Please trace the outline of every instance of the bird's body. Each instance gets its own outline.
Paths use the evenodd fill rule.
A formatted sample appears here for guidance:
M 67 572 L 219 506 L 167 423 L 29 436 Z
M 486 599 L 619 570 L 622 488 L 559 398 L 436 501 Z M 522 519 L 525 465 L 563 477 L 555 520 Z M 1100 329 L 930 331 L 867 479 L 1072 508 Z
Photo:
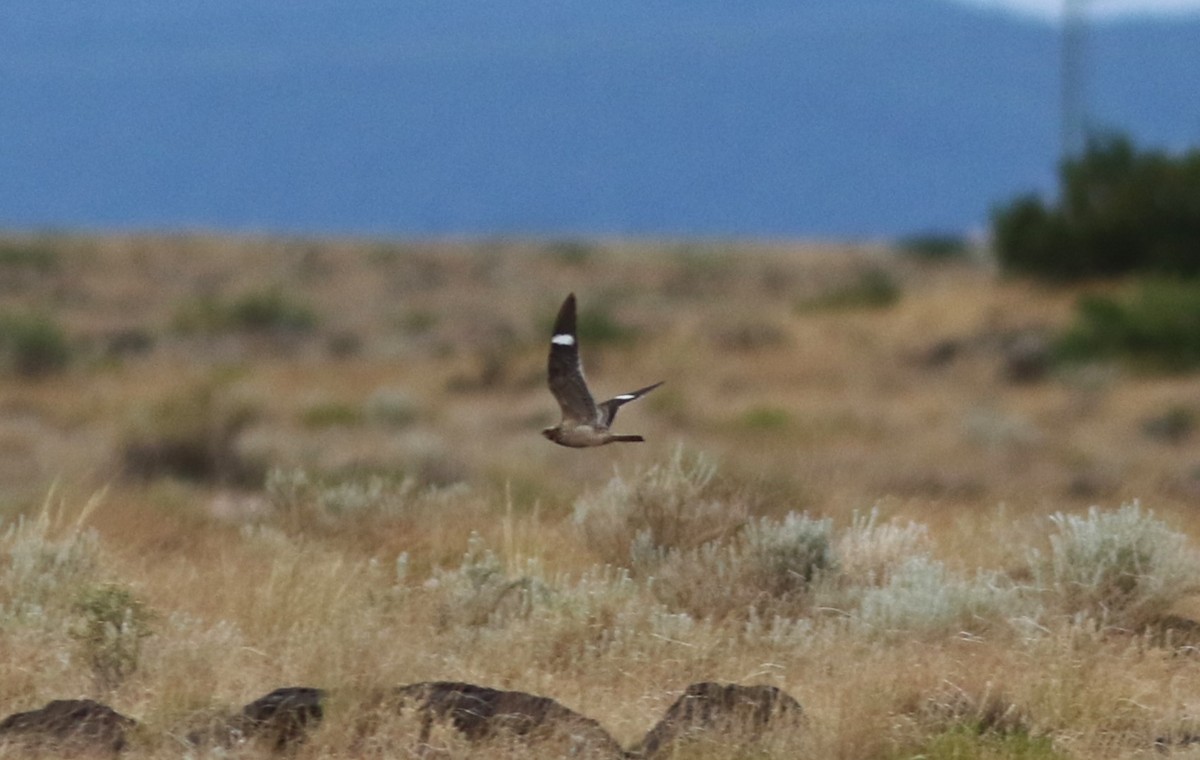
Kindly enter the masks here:
M 576 331 L 576 300 L 572 292 L 563 303 L 556 319 L 551 340 L 548 364 L 548 380 L 550 389 L 561 409 L 562 419 L 559 425 L 541 431 L 547 439 L 564 446 L 575 448 L 586 448 L 616 442 L 641 442 L 645 439 L 638 435 L 621 435 L 612 433 L 609 429 L 620 406 L 637 399 L 659 386 L 660 382 L 629 393 L 621 394 L 599 404 L 595 402 L 586 384 L 579 355 Z

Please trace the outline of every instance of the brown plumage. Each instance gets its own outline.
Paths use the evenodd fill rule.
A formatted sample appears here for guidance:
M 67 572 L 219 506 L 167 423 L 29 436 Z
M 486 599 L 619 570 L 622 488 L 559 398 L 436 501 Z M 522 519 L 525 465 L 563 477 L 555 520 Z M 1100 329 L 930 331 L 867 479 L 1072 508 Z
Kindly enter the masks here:
M 628 393 L 620 394 L 597 405 L 586 385 L 579 354 L 576 330 L 576 300 L 573 293 L 566 298 L 559 311 L 553 328 L 548 363 L 548 379 L 549 387 L 560 407 L 563 416 L 559 425 L 542 430 L 543 437 L 561 445 L 574 448 L 584 448 L 616 442 L 641 442 L 645 439 L 639 435 L 618 435 L 609 431 L 619 407 L 643 396 L 659 386 L 662 381 Z

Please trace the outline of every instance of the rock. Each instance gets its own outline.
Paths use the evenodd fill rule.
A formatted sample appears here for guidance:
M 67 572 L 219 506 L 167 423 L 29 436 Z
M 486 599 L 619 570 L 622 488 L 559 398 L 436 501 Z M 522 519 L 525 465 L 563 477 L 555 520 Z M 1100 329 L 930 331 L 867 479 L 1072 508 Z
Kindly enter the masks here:
M 1160 414 L 1143 420 L 1141 427 L 1145 436 L 1155 440 L 1174 445 L 1182 444 L 1194 433 L 1200 422 L 1200 415 L 1192 407 L 1174 406 Z
M 550 698 L 517 691 L 499 690 L 462 682 L 421 682 L 397 688 L 394 695 L 403 704 L 414 703 L 421 720 L 420 743 L 428 743 L 435 721 L 447 721 L 471 742 L 479 742 L 500 738 L 520 738 L 522 743 L 544 747 L 549 744 L 557 744 L 565 755 L 573 757 L 624 757 L 621 746 L 597 721 L 577 713 Z
M 923 366 L 931 369 L 945 367 L 949 365 L 964 353 L 964 345 L 962 341 L 952 338 L 944 338 L 936 342 L 923 351 L 917 358 L 918 362 Z
M 85 700 L 54 700 L 37 710 L 12 714 L 0 722 L 0 746 L 16 744 L 44 749 L 51 748 L 61 753 L 98 752 L 116 754 L 127 746 L 126 732 L 136 726 L 137 722 L 98 702 Z
M 1015 336 L 1003 349 L 1004 375 L 1009 382 L 1016 384 L 1022 384 L 1039 382 L 1048 375 L 1052 362 L 1052 353 L 1050 341 L 1046 336 L 1036 332 L 1026 332 Z
M 229 748 L 253 742 L 277 750 L 284 750 L 304 742 L 308 733 L 319 725 L 324 715 L 323 704 L 325 697 L 324 690 L 307 687 L 284 687 L 275 690 L 245 705 L 239 713 L 213 722 L 210 727 L 187 734 L 188 742 L 195 746 L 215 746 Z
M 677 742 L 707 734 L 724 734 L 739 742 L 760 735 L 768 728 L 798 724 L 802 714 L 801 705 L 792 697 L 774 686 L 728 684 L 701 682 L 692 684 L 671 706 L 663 717 L 629 753 L 631 757 L 642 758 L 670 757 Z

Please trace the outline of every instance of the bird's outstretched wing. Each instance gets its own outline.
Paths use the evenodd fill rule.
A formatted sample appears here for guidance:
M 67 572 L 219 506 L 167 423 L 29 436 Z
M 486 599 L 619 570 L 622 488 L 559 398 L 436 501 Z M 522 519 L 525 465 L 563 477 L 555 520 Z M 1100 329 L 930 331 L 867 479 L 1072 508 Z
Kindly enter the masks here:
M 596 405 L 584 379 L 576 332 L 576 301 L 573 292 L 566 299 L 560 308 L 555 322 L 551 339 L 548 363 L 548 385 L 562 411 L 563 420 L 579 424 L 594 424 L 598 417 Z
M 618 395 L 613 398 L 603 402 L 598 405 L 600 412 L 601 420 L 605 426 L 611 426 L 618 409 L 623 405 L 639 398 L 645 395 L 661 385 L 663 381 L 648 386 L 631 392 Z

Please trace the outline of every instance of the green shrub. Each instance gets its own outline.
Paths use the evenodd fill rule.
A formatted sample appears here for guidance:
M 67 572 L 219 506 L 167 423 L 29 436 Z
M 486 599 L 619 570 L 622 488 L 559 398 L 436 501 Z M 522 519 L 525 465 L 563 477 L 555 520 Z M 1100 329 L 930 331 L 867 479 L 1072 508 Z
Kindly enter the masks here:
M 783 597 L 804 591 L 822 574 L 833 570 L 836 564 L 832 543 L 832 522 L 828 519 L 815 519 L 793 512 L 787 514 L 782 522 L 765 518 L 750 522 L 739 537 L 738 543 L 748 565 L 746 580 L 757 589 L 774 597 Z
M 1141 272 L 1191 276 L 1200 275 L 1200 201 L 1200 151 L 1194 150 L 1176 158 L 1158 151 L 1138 151 L 1127 138 L 1112 136 L 1092 140 L 1082 155 L 1066 160 L 1060 169 L 1060 197 L 1056 206 L 1048 207 L 1035 195 L 1022 196 L 993 213 L 993 234 L 998 258 L 1006 270 L 1057 280 L 1070 280 Z
M 316 314 L 310 307 L 287 296 L 278 287 L 246 292 L 231 301 L 209 296 L 185 304 L 176 311 L 173 321 L 174 330 L 184 334 L 216 334 L 228 332 L 280 332 L 303 333 L 312 331 L 317 323 Z
M 834 288 L 826 292 L 805 300 L 796 305 L 798 311 L 887 308 L 898 302 L 901 296 L 901 289 L 894 276 L 886 270 L 878 267 L 873 267 L 862 270 L 853 281 Z
M 30 314 L 2 314 L 0 318 L 0 363 L 16 374 L 32 378 L 41 377 L 64 369 L 70 361 L 71 351 L 65 333 L 56 321 L 46 315 Z
M 1049 558 L 1034 552 L 1031 559 L 1035 578 L 1061 610 L 1070 615 L 1083 615 L 1117 627 L 1139 630 L 1168 612 L 1176 603 L 1200 587 L 1200 566 L 1184 535 L 1172 530 L 1135 502 L 1108 513 L 1092 507 L 1085 516 L 1055 514 L 1050 518 L 1054 527 Z
M 111 583 L 86 588 L 79 593 L 73 608 L 76 619 L 69 633 L 77 643 L 84 659 L 88 662 L 97 685 L 103 691 L 114 689 L 138 669 L 142 640 L 152 634 L 151 624 L 153 617 L 142 601 L 126 588 Z
M 267 331 L 278 330 L 283 331 L 306 332 L 312 330 L 316 325 L 316 316 L 311 308 L 288 297 L 279 289 L 268 289 L 244 294 L 230 303 L 228 309 L 230 322 L 234 328 L 250 331 Z
M 549 243 L 545 248 L 548 254 L 570 265 L 577 266 L 585 264 L 595 256 L 597 250 L 595 246 L 581 240 L 565 239 Z
M 1089 295 L 1079 301 L 1075 322 L 1058 341 L 1057 351 L 1060 357 L 1069 361 L 1103 358 L 1127 358 L 1141 364 L 1173 371 L 1189 370 L 1200 366 L 1200 280 L 1156 280 L 1145 281 L 1133 295 L 1122 298 Z
M 17 270 L 22 270 L 45 273 L 57 270 L 59 263 L 58 250 L 48 243 L 39 241 L 20 242 L 12 241 L 0 242 L 0 272 L 10 273 Z
M 967 258 L 970 253 L 970 246 L 967 240 L 960 235 L 948 233 L 940 233 L 934 232 L 914 235 L 903 238 L 898 242 L 899 251 L 906 256 L 927 261 L 955 261 Z

